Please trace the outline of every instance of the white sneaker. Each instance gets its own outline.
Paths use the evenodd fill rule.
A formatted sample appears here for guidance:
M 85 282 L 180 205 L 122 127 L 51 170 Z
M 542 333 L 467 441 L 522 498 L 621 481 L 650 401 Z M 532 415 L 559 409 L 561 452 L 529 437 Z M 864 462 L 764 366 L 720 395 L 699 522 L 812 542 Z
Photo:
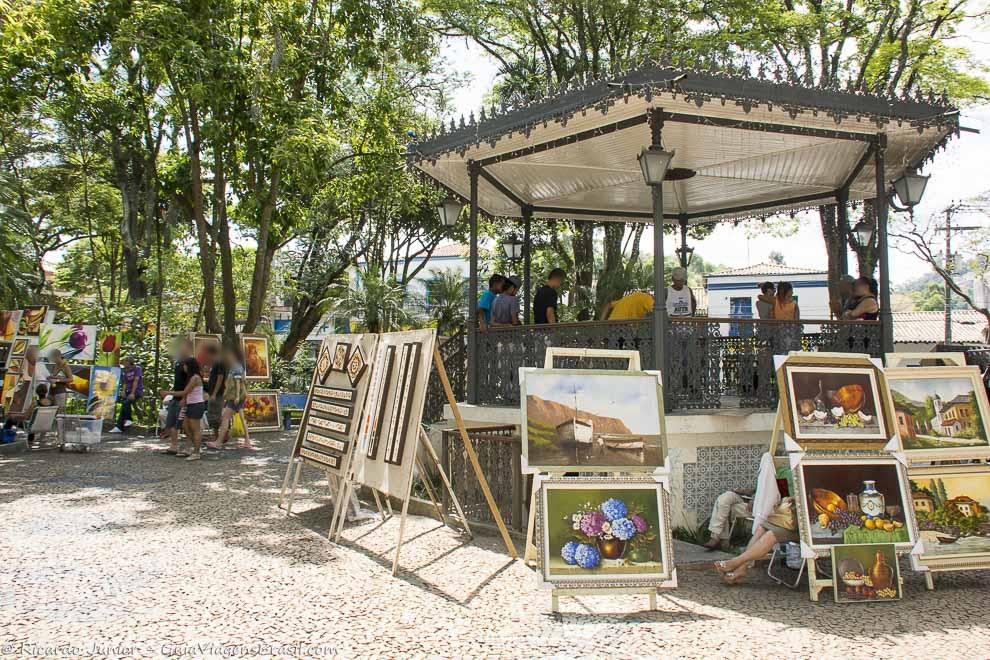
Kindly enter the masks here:
M 125 429 L 133 425 L 133 422 L 130 420 L 125 420 L 124 425 L 124 427 Z
M 107 433 L 114 434 L 120 434 L 123 432 L 120 428 L 114 427 Z

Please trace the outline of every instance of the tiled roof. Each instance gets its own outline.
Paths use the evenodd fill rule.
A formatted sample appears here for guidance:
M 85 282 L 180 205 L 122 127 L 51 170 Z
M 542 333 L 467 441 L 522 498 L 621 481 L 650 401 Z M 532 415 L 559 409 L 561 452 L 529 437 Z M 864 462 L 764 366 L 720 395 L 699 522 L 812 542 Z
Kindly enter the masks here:
M 944 341 L 944 311 L 926 311 L 892 312 L 894 339 L 895 343 L 936 343 Z M 981 314 L 973 310 L 952 310 L 952 341 L 962 343 L 983 343 L 981 333 L 986 324 L 985 319 Z
M 432 255 L 432 257 L 455 257 L 460 256 L 467 257 L 469 254 L 469 246 L 464 244 L 455 243 L 448 244 L 437 246 Z
M 709 273 L 706 277 L 750 276 L 776 276 L 785 275 L 826 274 L 825 270 L 817 269 L 797 268 L 779 264 L 767 263 L 762 263 L 744 267 Z

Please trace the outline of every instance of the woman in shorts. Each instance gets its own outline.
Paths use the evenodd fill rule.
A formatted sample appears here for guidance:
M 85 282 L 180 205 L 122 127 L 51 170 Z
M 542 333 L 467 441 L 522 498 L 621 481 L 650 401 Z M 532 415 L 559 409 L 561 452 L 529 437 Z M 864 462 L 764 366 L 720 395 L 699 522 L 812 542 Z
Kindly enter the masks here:
M 222 449 L 229 438 L 231 424 L 234 416 L 241 413 L 246 400 L 247 392 L 243 360 L 236 346 L 224 346 L 221 358 L 225 363 L 228 371 L 227 382 L 224 394 L 224 404 L 221 416 L 218 434 L 215 441 L 206 445 L 213 449 Z M 244 425 L 245 439 L 238 447 L 253 450 L 246 425 Z
M 201 456 L 202 426 L 202 420 L 207 407 L 203 381 L 200 375 L 199 363 L 194 358 L 190 357 L 184 360 L 181 367 L 188 378 L 186 386 L 182 391 L 165 391 L 161 393 L 163 397 L 170 395 L 183 401 L 184 418 L 182 423 L 184 432 L 192 444 L 192 453 L 187 453 L 180 450 L 176 455 L 180 457 L 186 457 L 188 461 L 200 460 Z

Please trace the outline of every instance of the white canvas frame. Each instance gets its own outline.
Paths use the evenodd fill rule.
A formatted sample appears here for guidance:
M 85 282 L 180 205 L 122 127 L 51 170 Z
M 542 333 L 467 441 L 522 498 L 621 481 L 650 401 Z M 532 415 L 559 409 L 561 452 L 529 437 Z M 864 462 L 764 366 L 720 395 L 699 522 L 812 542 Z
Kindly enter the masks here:
M 941 556 L 933 554 L 922 554 L 912 554 L 911 559 L 912 568 L 917 571 L 929 571 L 933 572 L 967 570 L 978 570 L 990 568 L 990 552 L 963 553 Z M 911 466 L 908 471 L 908 479 L 932 478 L 942 476 L 958 477 L 963 476 L 975 476 L 990 479 L 990 465 L 984 464 L 963 464 L 965 465 L 919 466 Z M 919 531 L 919 537 L 923 533 Z

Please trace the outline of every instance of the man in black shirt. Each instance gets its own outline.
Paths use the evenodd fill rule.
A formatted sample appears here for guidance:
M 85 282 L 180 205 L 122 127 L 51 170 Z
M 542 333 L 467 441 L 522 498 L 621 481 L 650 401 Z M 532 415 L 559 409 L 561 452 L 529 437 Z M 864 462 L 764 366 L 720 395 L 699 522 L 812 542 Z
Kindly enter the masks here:
M 189 339 L 184 338 L 177 341 L 174 368 L 174 377 L 172 391 L 181 391 L 185 389 L 191 375 L 189 360 L 195 365 L 196 361 L 192 359 L 193 345 Z M 168 438 L 170 446 L 164 453 L 174 455 L 178 453 L 179 443 L 179 429 L 181 425 L 180 417 L 183 401 L 177 397 L 172 397 L 167 407 L 165 425 L 162 431 L 163 435 Z
M 206 392 L 208 396 L 207 418 L 214 435 L 214 441 L 219 427 L 224 401 L 227 373 L 226 363 L 219 357 L 220 352 L 217 345 L 210 343 L 206 349 L 209 359 L 212 365 L 206 387 Z
M 565 277 L 564 271 L 558 267 L 550 272 L 546 281 L 535 293 L 533 305 L 533 319 L 535 324 L 554 324 L 560 322 L 557 316 L 558 298 L 558 291 L 562 287 Z

